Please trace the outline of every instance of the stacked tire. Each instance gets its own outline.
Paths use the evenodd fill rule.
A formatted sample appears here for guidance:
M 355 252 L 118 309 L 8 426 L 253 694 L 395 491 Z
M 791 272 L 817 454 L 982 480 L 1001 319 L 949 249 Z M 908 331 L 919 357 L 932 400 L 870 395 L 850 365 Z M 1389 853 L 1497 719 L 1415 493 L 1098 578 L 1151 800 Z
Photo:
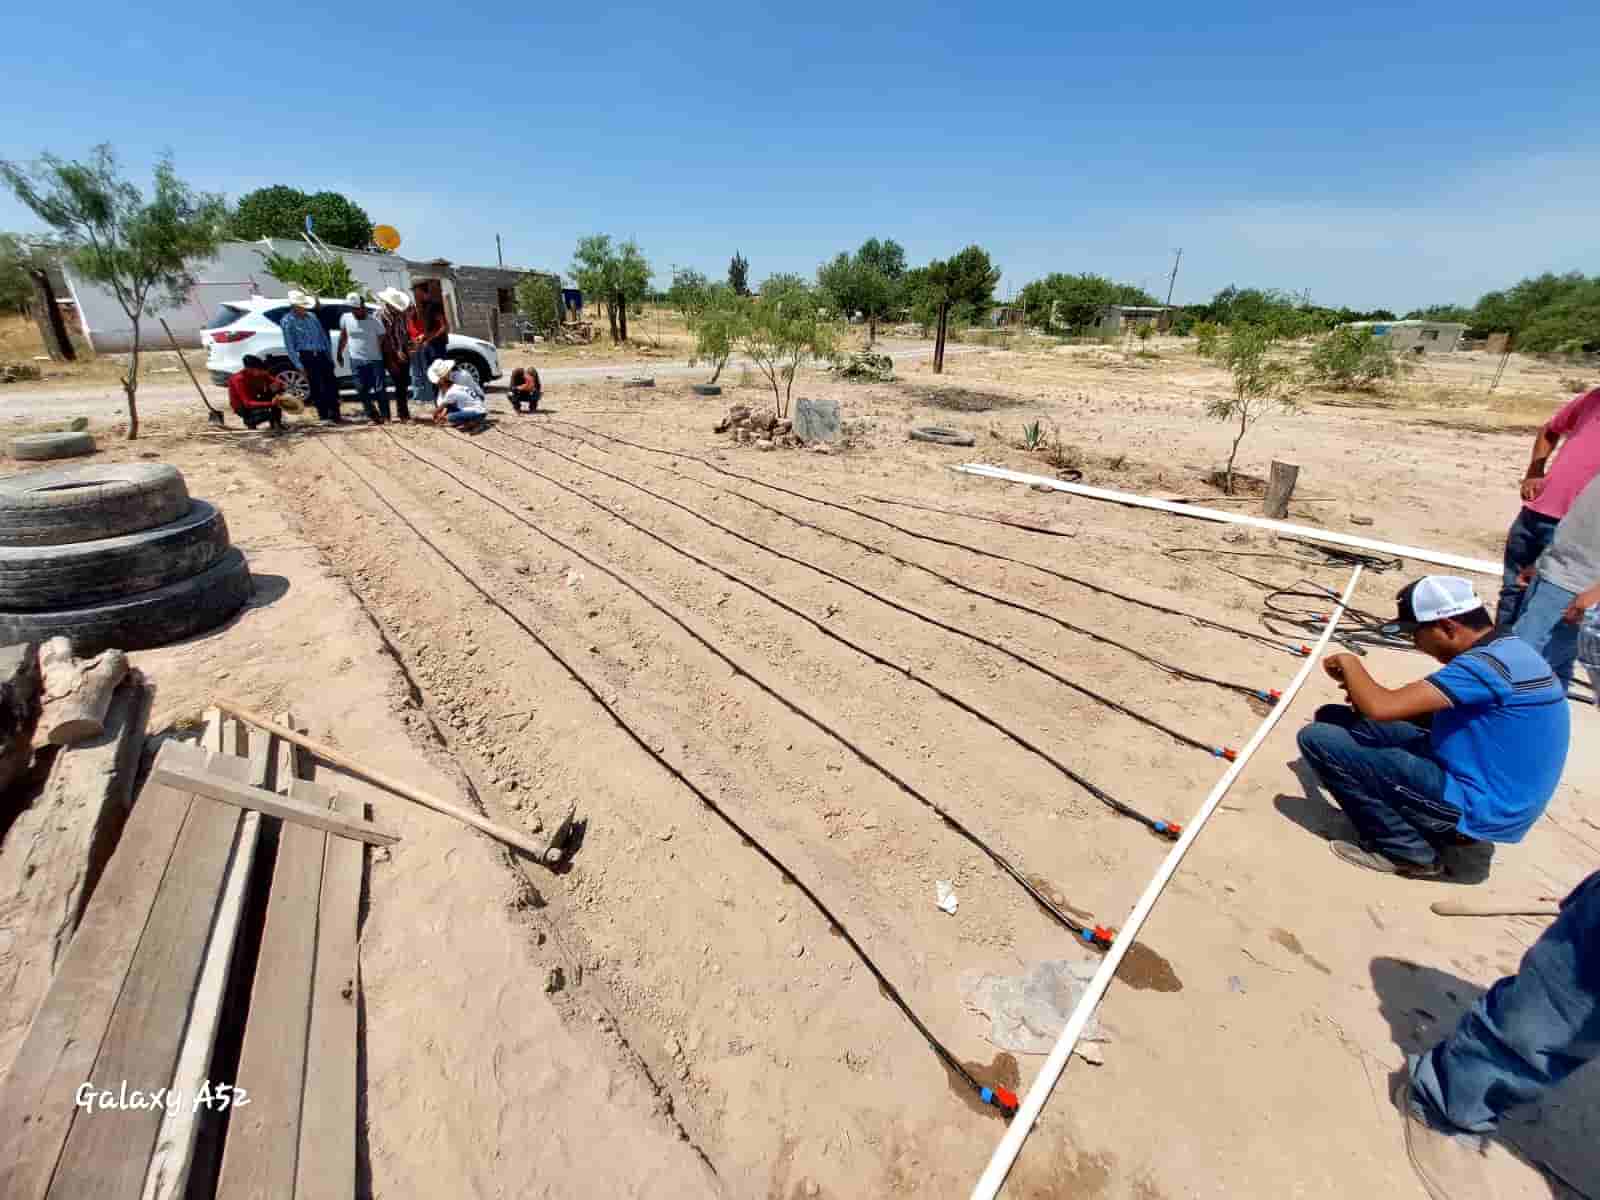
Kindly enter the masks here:
M 67 636 L 78 656 L 91 655 L 110 647 L 134 651 L 164 645 L 216 627 L 234 615 L 251 595 L 252 582 L 244 556 L 231 545 L 222 511 L 206 501 L 191 499 L 180 471 L 166 464 L 100 464 L 91 466 L 31 472 L 0 479 L 0 644 Z

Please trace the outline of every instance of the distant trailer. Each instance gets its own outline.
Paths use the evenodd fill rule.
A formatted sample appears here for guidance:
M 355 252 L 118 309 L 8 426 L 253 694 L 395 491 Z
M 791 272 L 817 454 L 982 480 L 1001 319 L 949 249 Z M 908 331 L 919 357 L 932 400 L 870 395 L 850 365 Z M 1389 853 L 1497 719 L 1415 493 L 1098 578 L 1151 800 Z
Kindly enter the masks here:
M 1348 323 L 1350 328 L 1370 328 L 1375 336 L 1385 338 L 1397 354 L 1417 355 L 1451 352 L 1458 349 L 1467 325 L 1459 323 L 1418 320 L 1401 320 L 1386 322 L 1365 321 Z

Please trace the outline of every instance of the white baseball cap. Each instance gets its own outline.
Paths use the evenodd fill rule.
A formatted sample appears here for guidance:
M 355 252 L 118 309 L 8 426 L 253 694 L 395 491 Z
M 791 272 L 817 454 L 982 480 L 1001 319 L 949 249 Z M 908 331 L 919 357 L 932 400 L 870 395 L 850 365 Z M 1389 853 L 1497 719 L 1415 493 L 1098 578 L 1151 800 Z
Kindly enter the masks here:
M 1410 583 L 1397 594 L 1398 620 L 1382 627 L 1384 633 L 1410 633 L 1423 624 L 1472 612 L 1485 607 L 1468 580 L 1454 576 L 1429 575 Z
M 365 298 L 360 292 L 351 292 L 345 298 L 345 303 L 353 307 L 363 307 L 367 304 Z

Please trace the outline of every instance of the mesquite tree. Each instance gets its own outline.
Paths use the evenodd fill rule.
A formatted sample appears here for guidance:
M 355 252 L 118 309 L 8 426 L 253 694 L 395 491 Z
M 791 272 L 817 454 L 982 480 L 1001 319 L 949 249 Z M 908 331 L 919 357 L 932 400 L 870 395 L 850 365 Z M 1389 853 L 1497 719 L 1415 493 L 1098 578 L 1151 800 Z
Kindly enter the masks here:
M 802 284 L 779 287 L 765 285 L 760 298 L 744 302 L 743 312 L 736 320 L 736 342 L 767 379 L 774 392 L 776 413 L 781 418 L 787 416 L 794 378 L 800 367 L 816 359 L 832 359 L 836 350 L 833 326 L 819 318 L 817 297 Z
M 1272 356 L 1276 337 L 1268 327 L 1241 323 L 1231 328 L 1217 358 L 1233 373 L 1232 392 L 1228 395 L 1207 400 L 1206 412 L 1214 418 L 1237 422 L 1237 431 L 1232 442 L 1225 470 L 1223 489 L 1226 495 L 1233 495 L 1235 462 L 1240 443 L 1250 427 L 1275 407 L 1293 411 L 1295 404 L 1293 390 L 1297 381 L 1296 373 L 1290 364 Z
M 970 245 L 948 260 L 934 260 L 918 274 L 924 302 L 932 306 L 936 314 L 936 326 L 933 373 L 942 373 L 949 317 L 953 309 L 959 308 L 976 315 L 992 302 L 994 288 L 1001 274 L 1001 269 L 993 265 L 987 252 L 977 245 Z

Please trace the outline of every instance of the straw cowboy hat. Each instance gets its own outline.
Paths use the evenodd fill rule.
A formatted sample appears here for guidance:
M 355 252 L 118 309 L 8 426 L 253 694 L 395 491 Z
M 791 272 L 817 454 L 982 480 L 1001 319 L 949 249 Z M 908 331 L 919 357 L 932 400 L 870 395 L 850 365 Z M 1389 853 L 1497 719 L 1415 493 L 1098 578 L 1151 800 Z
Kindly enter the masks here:
M 296 308 L 309 309 L 315 307 L 316 302 L 313 297 L 300 290 L 290 290 L 288 298 L 290 305 Z
M 412 296 L 403 290 L 392 286 L 382 289 L 378 294 L 378 298 L 385 304 L 397 311 L 403 311 L 411 306 L 413 302 Z
M 455 361 L 450 359 L 438 359 L 427 369 L 427 375 L 430 382 L 436 385 L 448 378 L 455 367 Z

